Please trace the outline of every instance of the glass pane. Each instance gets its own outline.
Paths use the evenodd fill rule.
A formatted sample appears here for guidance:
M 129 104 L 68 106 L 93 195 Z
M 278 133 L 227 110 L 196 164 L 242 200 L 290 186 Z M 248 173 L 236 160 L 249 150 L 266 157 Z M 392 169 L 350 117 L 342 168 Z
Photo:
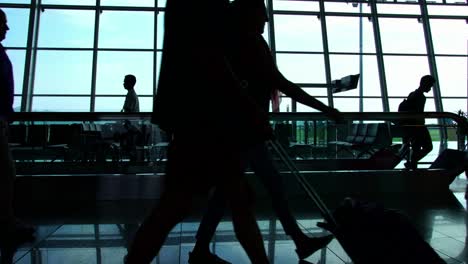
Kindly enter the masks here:
M 362 46 L 362 52 L 371 53 L 375 53 L 375 43 L 372 23 L 367 18 L 349 17 L 327 17 L 327 28 L 329 51 L 334 52 L 360 52 L 360 46 Z M 360 19 L 362 23 L 362 40 L 360 40 Z
M 280 108 L 280 112 L 291 112 L 291 106 L 292 108 L 291 104 L 292 106 L 291 100 L 292 99 L 288 98 L 283 97 L 282 99 L 281 97 Z M 271 108 L 271 104 L 270 107 Z M 269 110 L 271 111 L 271 109 Z
M 389 102 L 390 112 L 398 112 L 398 108 L 400 103 L 402 102 L 404 98 L 389 98 Z M 406 94 L 405 97 L 406 99 Z
M 17 4 L 15 3 L 20 4 L 30 4 L 31 2 L 31 0 L 2 0 L 2 3 L 13 3 Z
M 424 110 L 426 112 L 434 112 L 436 111 L 435 104 L 435 99 L 434 101 L 432 90 L 431 91 L 431 92 L 425 94 L 426 96 L 426 102 Z M 430 123 L 428 122 L 427 122 L 425 123 Z
M 153 108 L 153 97 L 140 97 L 139 99 L 140 107 L 140 111 L 143 112 L 152 112 Z
M 449 99 L 443 98 L 442 100 L 444 111 L 445 112 L 457 113 L 460 110 L 464 111 L 462 112 L 467 112 L 468 110 L 468 99 Z
M 163 12 L 161 12 L 157 14 L 157 49 L 161 49 L 163 48 L 164 32 L 164 21 L 165 13 Z
M 14 96 L 13 108 L 15 112 L 20 112 L 21 110 L 21 104 L 22 96 Z
M 120 97 L 104 97 L 98 96 L 100 97 L 96 97 L 95 104 L 95 111 L 98 112 L 120 112 L 122 109 L 124 104 L 125 98 L 124 96 Z M 139 95 L 139 100 L 140 112 L 150 112 L 152 111 L 153 103 L 153 97 L 145 96 L 146 97 L 140 96 Z
M 320 11 L 319 2 L 317 1 L 291 1 L 277 0 L 273 0 L 273 9 L 276 10 L 307 11 Z
M 270 23 L 267 22 L 264 28 L 264 34 L 263 32 L 262 36 L 267 43 L 269 47 L 270 45 L 269 30 Z
M 338 109 L 339 111 L 344 112 L 359 112 L 359 99 L 357 98 L 334 98 L 334 107 Z
M 50 97 L 34 96 L 33 98 L 32 111 L 37 112 L 90 112 L 90 97 Z
M 377 57 L 368 55 L 369 56 L 363 56 L 363 71 L 360 77 L 360 81 L 363 85 L 363 92 L 364 96 L 381 96 L 381 92 L 380 79 L 378 69 Z
M 154 12 L 138 11 L 102 11 L 100 18 L 99 43 L 99 48 L 140 48 L 153 49 L 154 39 Z
M 82 0 L 78 1 L 74 0 L 42 0 L 41 4 L 48 4 L 67 5 L 96 5 L 96 0 Z
M 135 75 L 137 81 L 135 86 L 135 90 L 138 95 L 153 95 L 153 75 L 154 71 L 153 62 L 153 52 L 126 52 L 100 51 L 98 54 L 97 69 L 96 94 L 118 95 L 125 95 L 126 91 L 123 86 L 124 75 L 131 74 Z
M 319 112 L 319 111 L 315 109 L 308 106 L 304 105 L 300 103 L 297 103 L 297 112 Z M 326 105 L 328 105 L 328 101 L 327 98 L 321 97 L 316 97 L 316 99 L 317 99 Z M 337 107 L 336 104 L 335 107 Z
M 158 7 L 165 7 L 166 5 L 166 1 L 168 0 L 156 0 L 157 2 Z
M 431 15 L 447 15 L 454 16 L 456 15 L 461 16 L 465 16 L 468 12 L 468 5 L 466 5 L 466 2 L 461 5 L 455 6 L 448 6 L 440 5 L 428 6 L 428 13 Z
M 378 69 L 376 56 L 366 55 L 362 57 L 362 72 L 360 72 L 360 60 L 359 55 L 331 55 L 330 58 L 331 70 L 331 74 L 332 80 L 339 79 L 352 74 L 361 74 L 359 82 L 362 82 L 363 82 L 363 96 L 380 96 L 381 94 L 380 86 Z M 342 92 L 336 95 L 343 96 L 359 96 L 359 83 L 358 84 L 358 88 L 348 91 Z
M 438 74 L 438 80 L 442 96 L 459 96 L 468 97 L 467 89 L 468 90 L 467 76 L 468 68 L 467 62 L 467 58 L 459 57 L 436 57 L 436 61 Z
M 95 102 L 95 112 L 120 112 L 122 109 L 124 104 L 125 98 L 124 96 L 120 97 L 96 97 Z
M 319 19 L 315 16 L 289 15 L 275 15 L 274 17 L 276 41 L 276 49 L 279 51 L 323 51 L 322 37 L 321 32 L 321 24 Z
M 420 56 L 384 56 L 384 62 L 386 74 L 387 87 L 389 96 L 407 96 L 412 91 L 419 87 L 420 78 L 425 75 L 430 74 L 427 57 Z
M 92 56 L 92 51 L 38 51 L 37 56 L 36 72 L 34 88 L 34 94 L 91 94 L 91 88 Z
M 40 251 L 40 263 L 65 263 L 71 259 L 75 260 L 74 263 L 81 263 L 96 264 L 97 262 L 96 252 L 96 248 L 56 248 L 58 249 Z
M 417 3 L 415 4 L 377 4 L 377 12 L 380 14 L 420 14 L 421 12 L 420 7 Z
M 363 103 L 363 112 L 383 112 L 383 110 L 382 99 L 378 98 L 364 98 Z
M 29 9 L 11 8 L 2 8 L 6 15 L 7 19 L 7 23 L 10 30 L 7 31 L 5 40 L 2 41 L 2 45 L 6 47 L 26 47 L 27 43 L 27 39 L 29 20 Z
M 325 2 L 325 11 L 328 12 L 336 12 L 357 13 L 371 13 L 371 10 L 370 5 L 366 4 L 362 4 L 349 2 L 337 3 L 339 2 Z
M 434 46 L 434 50 L 436 54 L 461 54 L 466 55 L 467 53 L 468 28 L 466 20 L 458 20 L 436 19 L 431 19 L 430 22 L 432 37 Z
M 14 80 L 14 90 L 15 94 L 21 94 L 23 89 L 23 82 L 25 66 L 25 55 L 26 51 L 22 50 L 7 50 L 7 53 L 11 62 L 13 66 Z
M 155 70 L 156 78 L 156 83 L 157 85 L 159 81 L 159 77 L 161 66 L 161 64 L 162 52 L 157 52 L 156 55 L 156 72 Z
M 390 18 L 379 18 L 379 22 L 381 35 L 383 52 L 388 53 L 415 53 L 426 54 L 427 52 L 422 24 L 416 19 Z
M 277 64 L 279 69 L 283 74 L 286 78 L 293 82 L 300 83 L 326 83 L 325 75 L 325 71 L 324 60 L 323 55 L 305 54 L 277 54 Z
M 106 6 L 129 6 L 138 7 L 154 7 L 155 5 L 155 0 L 137 0 L 139 1 L 131 0 L 101 0 L 101 5 Z
M 95 11 L 89 10 L 62 10 L 46 9 L 41 15 L 38 45 L 40 47 L 68 47 L 89 48 L 93 48 L 95 16 Z
M 316 97 L 318 96 L 327 97 L 328 93 L 327 92 L 327 88 L 325 87 L 315 88 L 317 87 L 312 88 L 308 88 L 300 87 L 304 90 L 309 94 Z

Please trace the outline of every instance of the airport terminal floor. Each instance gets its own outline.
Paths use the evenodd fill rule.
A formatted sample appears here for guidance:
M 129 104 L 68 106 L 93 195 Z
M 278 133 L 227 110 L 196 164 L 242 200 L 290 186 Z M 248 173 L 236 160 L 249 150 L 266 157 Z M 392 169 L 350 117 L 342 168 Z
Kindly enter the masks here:
M 45 263 L 49 264 L 68 263 L 121 263 L 127 251 L 126 247 L 138 225 L 154 202 L 147 200 L 135 200 L 131 202 L 102 202 L 94 204 L 76 205 L 50 206 L 43 204 L 27 211 L 20 210 L 20 216 L 26 221 L 37 226 L 37 236 L 34 242 L 22 246 L 14 255 L 14 263 L 23 264 Z M 455 199 L 451 202 L 442 206 L 433 206 L 429 205 L 410 208 L 404 205 L 408 202 L 404 198 L 392 204 L 402 209 L 407 214 L 426 240 L 447 263 L 467 263 L 466 243 L 467 235 L 465 188 L 467 183 L 466 177 L 463 173 L 455 179 L 450 187 Z M 275 218 L 267 199 L 261 199 L 256 202 L 257 220 L 262 232 L 266 250 L 272 263 L 298 263 L 294 244 L 284 232 L 281 225 Z M 194 213 L 183 222 L 173 229 L 160 253 L 151 263 L 187 263 L 188 253 L 192 250 L 195 241 L 194 236 L 200 221 L 200 210 L 194 209 Z M 228 215 L 219 226 L 211 246 L 212 251 L 233 263 L 249 263 L 248 258 L 235 237 Z M 291 200 L 291 207 L 300 225 L 310 236 L 322 235 L 327 232 L 317 227 L 316 223 L 323 220 L 311 202 L 298 201 Z M 330 264 L 353 263 L 335 238 L 327 247 L 299 263 L 323 263 Z

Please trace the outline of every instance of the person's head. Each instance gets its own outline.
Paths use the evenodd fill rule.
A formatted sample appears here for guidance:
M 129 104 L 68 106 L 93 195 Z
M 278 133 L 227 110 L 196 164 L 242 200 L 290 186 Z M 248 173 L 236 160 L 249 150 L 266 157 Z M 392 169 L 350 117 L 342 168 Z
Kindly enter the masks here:
M 435 82 L 435 78 L 433 76 L 429 75 L 426 75 L 422 77 L 420 81 L 420 89 L 422 89 L 426 93 L 430 91 Z
M 6 15 L 3 10 L 0 9 L 0 42 L 4 40 L 6 37 L 6 33 L 9 29 L 8 25 L 7 24 L 7 20 Z
M 268 21 L 268 17 L 266 7 L 263 0 L 236 0 L 231 3 L 230 10 L 232 15 L 236 21 L 233 23 L 238 23 L 238 26 L 243 30 L 251 34 L 263 34 L 265 25 Z
M 136 77 L 133 75 L 129 74 L 125 76 L 123 84 L 124 88 L 128 90 L 133 89 L 136 83 Z

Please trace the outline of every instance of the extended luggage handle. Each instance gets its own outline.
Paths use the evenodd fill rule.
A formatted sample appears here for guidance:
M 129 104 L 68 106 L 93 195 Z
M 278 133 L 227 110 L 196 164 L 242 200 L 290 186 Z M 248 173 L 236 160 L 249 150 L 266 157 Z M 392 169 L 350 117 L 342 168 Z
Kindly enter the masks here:
M 283 147 L 276 139 L 273 139 L 268 141 L 269 144 L 273 149 L 279 156 L 282 161 L 284 162 L 287 167 L 296 178 L 307 194 L 314 202 L 320 211 L 325 220 L 326 220 L 329 227 L 337 227 L 337 222 L 333 216 L 330 212 L 328 208 L 319 196 L 315 190 L 306 180 L 289 157 L 286 151 Z

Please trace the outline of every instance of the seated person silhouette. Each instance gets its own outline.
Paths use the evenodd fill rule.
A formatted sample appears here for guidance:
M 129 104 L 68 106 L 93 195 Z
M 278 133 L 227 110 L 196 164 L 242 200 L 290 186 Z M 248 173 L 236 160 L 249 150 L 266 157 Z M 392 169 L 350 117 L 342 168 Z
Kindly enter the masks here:
M 234 75 L 244 84 L 243 89 L 257 104 L 264 113 L 268 112 L 270 101 L 274 104 L 278 99 L 271 95 L 277 95 L 277 89 L 296 100 L 307 105 L 322 111 L 334 119 L 339 119 L 340 115 L 338 111 L 325 105 L 313 97 L 304 92 L 301 88 L 286 79 L 278 70 L 275 65 L 269 48 L 262 36 L 264 26 L 267 20 L 266 10 L 262 0 L 236 0 L 230 4 L 227 12 L 226 49 L 227 57 Z M 322 237 L 309 237 L 300 229 L 289 208 L 282 177 L 274 165 L 272 157 L 265 140 L 257 139 L 250 144 L 250 148 L 246 149 L 243 153 L 245 164 L 251 166 L 257 176 L 266 188 L 272 199 L 273 208 L 285 231 L 292 239 L 297 247 L 296 251 L 300 260 L 306 258 L 319 249 L 325 247 L 334 237 L 330 235 Z M 197 241 L 195 246 L 189 257 L 189 263 L 193 264 L 200 263 L 229 263 L 209 251 L 209 244 L 224 213 L 225 203 L 225 198 L 222 193 L 216 190 L 211 200 L 207 211 L 201 223 L 196 237 Z
M 433 147 L 431 137 L 427 127 L 425 125 L 425 118 L 417 118 L 419 119 L 404 120 L 401 124 L 403 127 L 403 145 L 399 153 L 409 153 L 408 161 L 404 164 L 407 169 L 416 169 L 418 161 L 432 151 Z M 423 94 L 429 92 L 436 81 L 431 75 L 426 75 L 421 78 L 419 87 L 408 95 L 408 96 L 400 105 L 399 110 L 400 112 L 423 113 L 426 101 L 426 96 Z
M 241 151 L 246 148 L 244 139 L 235 136 L 239 135 L 240 127 L 261 138 L 272 136 L 267 124 L 258 125 L 267 118 L 252 115 L 255 106 L 240 93 L 240 88 L 228 68 L 223 54 L 218 25 L 212 22 L 220 19 L 224 6 L 221 1 L 215 0 L 201 2 L 176 0 L 168 0 L 166 5 L 164 43 L 158 91 L 155 97 L 152 121 L 173 136 L 168 152 L 168 160 L 163 190 L 158 204 L 140 226 L 128 251 L 125 263 L 149 263 L 158 253 L 172 228 L 189 214 L 195 195 L 207 195 L 213 188 L 223 193 L 232 212 L 232 220 L 236 236 L 243 247 L 252 263 L 264 264 L 268 261 L 261 234 L 252 211 L 250 189 L 244 177 L 241 155 Z

